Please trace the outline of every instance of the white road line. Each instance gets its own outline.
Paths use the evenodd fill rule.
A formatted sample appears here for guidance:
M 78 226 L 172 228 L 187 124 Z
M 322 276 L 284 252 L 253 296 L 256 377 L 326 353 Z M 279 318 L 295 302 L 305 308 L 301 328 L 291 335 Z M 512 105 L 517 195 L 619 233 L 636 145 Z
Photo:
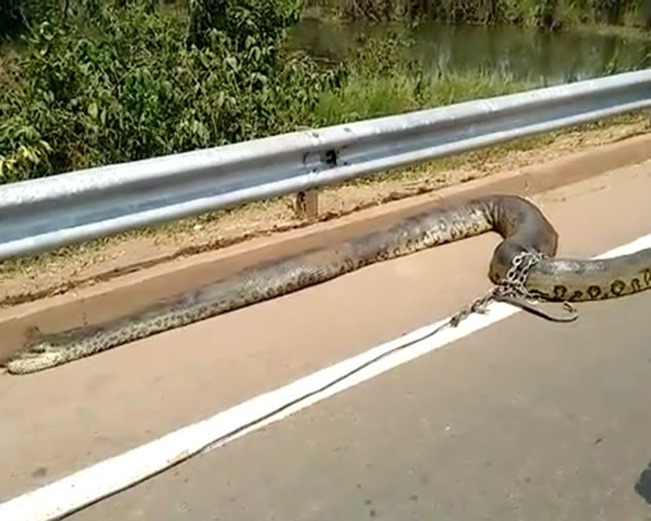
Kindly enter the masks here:
M 249 400 L 200 422 L 187 426 L 141 446 L 88 467 L 59 480 L 0 504 L 0 521 L 53 521 L 157 474 L 173 465 L 205 450 L 217 447 L 363 382 L 378 375 L 514 315 L 519 309 L 503 303 L 491 303 L 485 315 L 473 314 L 455 328 L 444 329 L 433 336 L 428 336 L 449 319 L 439 321 L 305 377 L 287 385 Z M 651 233 L 632 242 L 609 251 L 595 258 L 605 258 L 632 253 L 651 246 Z M 363 368 L 354 374 L 320 392 L 312 394 L 355 369 L 368 363 L 379 355 L 408 344 L 412 344 Z M 281 412 L 273 414 L 278 408 L 290 405 Z

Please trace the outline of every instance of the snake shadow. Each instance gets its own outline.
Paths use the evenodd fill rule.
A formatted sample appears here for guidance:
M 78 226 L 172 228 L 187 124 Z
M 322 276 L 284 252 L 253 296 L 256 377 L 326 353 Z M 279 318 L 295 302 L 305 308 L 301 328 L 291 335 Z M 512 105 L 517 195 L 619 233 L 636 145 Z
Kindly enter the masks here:
M 646 469 L 641 473 L 637 481 L 634 486 L 635 491 L 647 504 L 651 506 L 651 462 L 649 462 Z

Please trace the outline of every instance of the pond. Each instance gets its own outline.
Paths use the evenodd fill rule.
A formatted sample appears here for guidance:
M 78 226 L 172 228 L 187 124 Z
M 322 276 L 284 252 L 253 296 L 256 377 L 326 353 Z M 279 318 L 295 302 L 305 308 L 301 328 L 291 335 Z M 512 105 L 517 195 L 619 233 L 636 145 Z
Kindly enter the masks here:
M 451 26 L 432 22 L 420 24 L 414 27 L 398 26 L 399 30 L 414 41 L 413 55 L 422 65 L 424 72 L 446 71 L 492 71 L 506 74 L 518 79 L 530 78 L 543 85 L 557 84 L 620 72 L 646 68 L 651 66 L 651 39 L 633 38 L 626 39 L 619 36 L 589 33 L 584 31 L 570 32 L 544 33 L 529 29 L 513 27 Z M 293 46 L 301 48 L 316 56 L 333 60 L 344 60 L 359 44 L 360 36 L 373 34 L 380 35 L 390 29 L 396 29 L 396 25 L 336 24 L 307 19 L 300 22 L 290 35 Z

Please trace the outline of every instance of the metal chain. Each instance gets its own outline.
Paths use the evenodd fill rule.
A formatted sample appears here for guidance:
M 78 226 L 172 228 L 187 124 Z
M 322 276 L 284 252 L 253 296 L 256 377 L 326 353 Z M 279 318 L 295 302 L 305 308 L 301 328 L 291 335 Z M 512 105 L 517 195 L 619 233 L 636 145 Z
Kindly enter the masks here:
M 496 286 L 483 296 L 476 299 L 468 306 L 464 308 L 450 318 L 448 324 L 456 327 L 460 322 L 471 314 L 475 313 L 486 314 L 487 306 L 491 301 L 498 301 L 510 304 L 552 321 L 559 322 L 568 322 L 576 320 L 578 316 L 575 309 L 567 302 L 563 302 L 564 309 L 569 312 L 569 316 L 565 317 L 554 316 L 534 306 L 531 302 L 536 300 L 532 294 L 528 291 L 525 285 L 531 269 L 547 256 L 539 252 L 524 251 L 515 255 L 505 276 Z
M 495 297 L 509 297 L 522 298 L 534 300 L 526 288 L 525 283 L 532 268 L 546 256 L 538 252 L 531 252 L 523 251 L 514 256 L 511 264 L 503 280 L 493 290 Z

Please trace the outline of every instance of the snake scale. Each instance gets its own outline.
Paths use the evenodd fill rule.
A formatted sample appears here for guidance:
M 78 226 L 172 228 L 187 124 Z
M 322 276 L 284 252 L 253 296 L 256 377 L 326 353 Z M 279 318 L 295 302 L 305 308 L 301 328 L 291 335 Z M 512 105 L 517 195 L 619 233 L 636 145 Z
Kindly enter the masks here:
M 64 364 L 127 343 L 321 283 L 377 262 L 393 259 L 436 246 L 494 231 L 504 238 L 494 251 L 487 274 L 494 285 L 503 281 L 515 258 L 523 252 L 542 255 L 530 268 L 523 284 L 528 297 L 549 301 L 574 302 L 614 298 L 639 292 L 651 288 L 651 249 L 606 260 L 582 260 L 555 258 L 559 236 L 541 210 L 528 200 L 517 196 L 497 194 L 469 199 L 457 203 L 439 205 L 430 210 L 402 220 L 387 229 L 366 234 L 327 248 L 316 249 L 243 269 L 234 276 L 154 306 L 139 313 L 98 326 L 85 327 L 36 339 L 24 351 L 5 365 L 10 374 L 27 374 Z

